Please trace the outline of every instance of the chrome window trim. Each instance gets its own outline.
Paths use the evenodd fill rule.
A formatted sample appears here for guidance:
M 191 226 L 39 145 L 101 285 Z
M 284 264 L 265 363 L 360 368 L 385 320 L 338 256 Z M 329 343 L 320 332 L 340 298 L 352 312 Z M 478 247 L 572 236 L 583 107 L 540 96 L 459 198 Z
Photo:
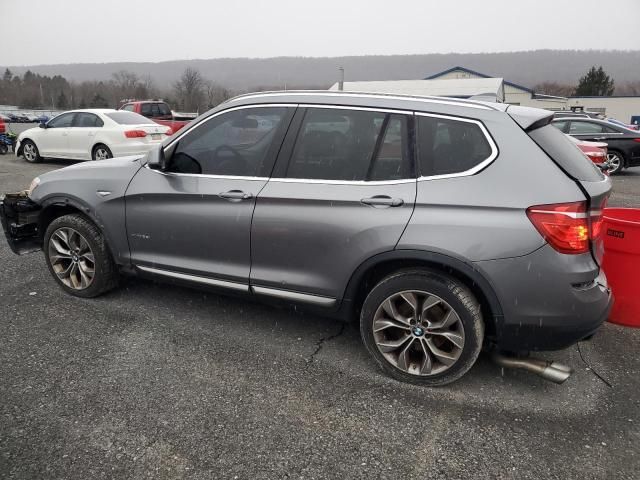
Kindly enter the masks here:
M 328 307 L 335 305 L 336 299 L 334 298 L 311 294 L 307 294 L 293 291 L 257 286 L 252 286 L 251 290 L 256 294 L 280 298 L 293 301 L 297 301 Z
M 426 103 L 447 105 L 486 110 L 495 110 L 494 108 L 467 100 L 454 101 L 450 100 L 441 100 L 436 98 L 412 96 L 402 96 L 382 94 L 353 93 L 349 92 L 333 93 L 329 91 L 307 92 L 293 92 L 283 92 L 265 93 L 249 94 L 241 96 L 235 98 L 235 100 L 270 97 L 285 96 L 313 96 L 344 97 L 387 99 L 395 100 L 416 101 Z
M 388 113 L 408 115 L 413 115 L 413 110 L 402 110 L 380 107 L 371 107 L 351 106 L 323 104 L 303 104 L 301 103 L 297 106 L 304 108 L 328 109 L 345 110 L 370 111 L 375 112 Z
M 259 181 L 265 181 L 269 180 L 269 177 L 247 176 L 220 175 L 204 174 L 192 174 L 188 173 L 168 172 L 163 172 L 159 170 L 152 169 L 145 165 L 144 167 L 148 169 L 153 172 L 166 176 L 173 177 L 187 177 L 204 178 L 215 179 L 236 180 Z
M 365 181 L 333 180 L 314 179 L 288 178 L 280 178 L 278 177 L 269 179 L 269 182 L 286 183 L 318 184 L 345 185 L 359 185 L 363 186 L 376 185 L 389 185 L 410 183 L 414 183 L 418 180 L 416 178 L 382 181 Z
M 219 287 L 226 288 L 248 292 L 249 288 L 248 284 L 217 279 L 195 275 L 192 275 L 178 272 L 139 265 L 135 266 L 142 271 L 167 277 L 203 284 Z
M 424 181 L 464 177 L 474 175 L 482 170 L 492 163 L 497 157 L 499 152 L 496 144 L 486 128 L 482 122 L 478 120 L 465 118 L 457 116 L 425 113 L 421 112 L 415 112 L 416 116 L 432 117 L 464 122 L 471 123 L 478 125 L 484 136 L 491 148 L 491 153 L 489 157 L 470 169 L 460 172 L 449 174 L 422 176 L 418 177 L 418 181 Z M 418 163 L 420 158 L 415 158 Z

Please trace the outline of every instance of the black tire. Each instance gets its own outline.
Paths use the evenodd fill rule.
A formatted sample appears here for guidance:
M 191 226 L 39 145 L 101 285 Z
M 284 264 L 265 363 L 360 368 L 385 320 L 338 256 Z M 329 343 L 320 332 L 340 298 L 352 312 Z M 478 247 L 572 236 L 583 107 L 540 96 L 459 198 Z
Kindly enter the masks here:
M 92 153 L 92 160 L 100 160 L 109 158 L 113 158 L 113 155 L 111 151 L 106 145 L 102 144 L 98 144 L 93 148 Z M 101 152 L 105 152 L 103 153 L 107 156 L 100 156 Z
M 117 268 L 103 236 L 97 226 L 80 214 L 70 214 L 57 218 L 50 224 L 45 233 L 43 247 L 48 268 L 56 283 L 66 292 L 72 295 L 84 298 L 90 298 L 98 296 L 116 287 L 118 283 L 118 273 Z M 52 236 L 60 230 L 64 231 L 70 229 L 76 231 L 87 243 L 93 256 L 93 277 L 91 283 L 85 288 L 80 289 L 71 287 L 64 283 L 54 269 L 51 253 L 52 246 L 51 241 Z
M 425 270 L 399 271 L 385 278 L 372 289 L 365 300 L 361 311 L 360 324 L 361 335 L 366 348 L 384 372 L 398 380 L 415 384 L 429 386 L 441 386 L 451 383 L 463 376 L 474 364 L 481 350 L 484 336 L 484 324 L 479 303 L 470 290 L 459 281 L 437 272 Z M 448 310 L 453 310 L 459 320 L 456 324 L 457 333 L 462 329 L 463 346 L 457 348 L 457 359 L 449 366 L 442 365 L 443 370 L 425 374 L 406 371 L 398 367 L 399 360 L 395 366 L 379 349 L 376 338 L 381 333 L 374 334 L 375 315 L 383 308 L 383 303 L 405 291 L 416 291 L 428 294 L 427 298 L 435 297 L 441 301 L 431 308 L 441 309 L 445 317 Z M 428 328 L 421 329 L 423 337 L 418 339 L 425 343 L 415 342 L 415 325 L 410 333 L 402 332 L 401 336 L 409 335 L 411 347 L 401 347 L 405 351 L 418 345 L 418 354 L 426 356 L 420 348 L 426 348 L 426 342 L 441 341 L 446 344 L 441 335 L 431 334 Z M 417 320 L 433 325 L 425 320 L 427 315 L 422 316 L 423 311 Z M 439 360 L 432 356 L 434 366 Z M 385 322 L 384 318 L 378 318 L 376 322 Z
M 626 164 L 624 156 L 620 151 L 614 150 L 608 150 L 607 155 L 607 159 L 610 165 L 615 163 L 615 168 L 609 169 L 609 175 L 615 175 L 620 173 L 626 168 Z
M 0 155 L 4 155 L 8 153 L 8 146 L 5 144 L 0 144 Z
M 39 151 L 37 147 L 33 141 L 28 139 L 24 141 L 21 147 L 23 156 L 26 161 L 30 163 L 38 163 L 42 161 L 42 157 L 39 155 Z

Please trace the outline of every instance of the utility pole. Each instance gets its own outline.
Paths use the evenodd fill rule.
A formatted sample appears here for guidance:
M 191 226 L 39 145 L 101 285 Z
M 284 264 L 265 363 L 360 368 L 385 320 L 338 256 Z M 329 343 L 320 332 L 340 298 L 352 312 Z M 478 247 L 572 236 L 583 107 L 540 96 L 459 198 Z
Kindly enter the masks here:
M 344 90 L 344 69 L 341 65 L 339 68 L 340 74 L 340 78 L 338 88 L 340 91 Z

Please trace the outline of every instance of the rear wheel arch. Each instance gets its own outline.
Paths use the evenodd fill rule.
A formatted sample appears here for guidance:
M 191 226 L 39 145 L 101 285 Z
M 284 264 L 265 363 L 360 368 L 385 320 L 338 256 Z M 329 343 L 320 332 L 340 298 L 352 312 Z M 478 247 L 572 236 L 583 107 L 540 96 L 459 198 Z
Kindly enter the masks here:
M 503 315 L 502 307 L 492 285 L 478 269 L 463 260 L 440 253 L 416 250 L 395 250 L 374 256 L 362 263 L 353 274 L 345 290 L 341 307 L 343 315 L 352 318 L 357 318 L 361 307 L 369 291 L 378 284 L 381 280 L 395 272 L 410 270 L 425 270 L 451 277 L 460 281 L 474 294 L 480 303 L 485 321 L 486 333 L 488 337 L 494 337 L 497 325 Z
M 90 158 L 95 161 L 95 154 L 96 150 L 100 147 L 104 147 L 109 152 L 110 156 L 110 158 L 114 158 L 113 157 L 112 149 L 104 142 L 97 142 L 91 147 Z

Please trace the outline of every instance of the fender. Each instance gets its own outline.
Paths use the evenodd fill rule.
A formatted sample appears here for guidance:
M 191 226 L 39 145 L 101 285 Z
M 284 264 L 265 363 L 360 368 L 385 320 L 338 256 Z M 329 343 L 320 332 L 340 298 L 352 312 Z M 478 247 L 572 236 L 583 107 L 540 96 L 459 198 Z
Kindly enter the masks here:
M 123 258 L 115 248 L 118 245 L 108 229 L 106 228 L 97 211 L 93 210 L 90 205 L 80 198 L 72 195 L 60 195 L 57 194 L 44 198 L 40 203 L 42 207 L 42 212 L 46 211 L 48 207 L 56 206 L 71 207 L 79 211 L 90 219 L 99 229 L 105 238 L 108 246 L 110 249 L 116 263 L 120 264 L 123 262 L 128 264 L 128 258 Z
M 494 289 L 490 282 L 478 267 L 474 264 L 446 254 L 429 251 L 406 249 L 399 249 L 378 254 L 364 261 L 353 273 L 347 285 L 340 307 L 341 312 L 352 307 L 357 295 L 358 289 L 361 284 L 366 273 L 376 266 L 388 261 L 415 260 L 443 266 L 467 277 L 481 291 L 485 298 L 496 323 L 503 317 L 503 311 Z

